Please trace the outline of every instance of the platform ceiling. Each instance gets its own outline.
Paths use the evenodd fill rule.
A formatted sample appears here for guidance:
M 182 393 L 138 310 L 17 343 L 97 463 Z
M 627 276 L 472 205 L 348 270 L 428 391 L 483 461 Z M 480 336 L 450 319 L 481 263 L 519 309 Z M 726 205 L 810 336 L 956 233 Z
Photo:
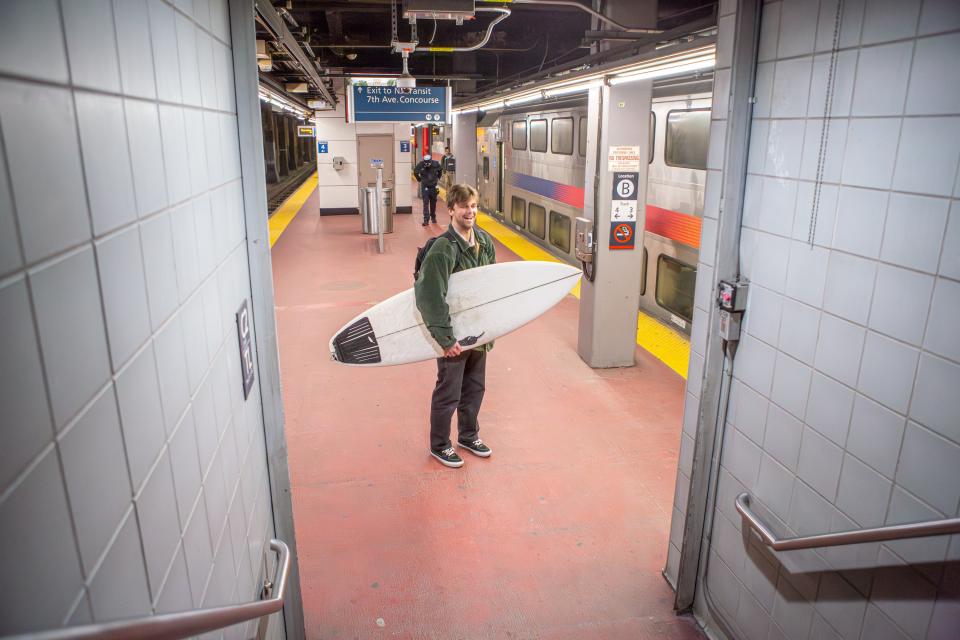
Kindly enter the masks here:
M 477 7 L 507 7 L 512 15 L 495 26 L 488 43 L 482 49 L 468 52 L 415 52 L 410 56 L 409 70 L 420 85 L 452 85 L 456 103 L 497 89 L 544 77 L 548 73 L 589 63 L 605 50 L 625 57 L 660 40 L 658 35 L 629 33 L 601 21 L 575 6 L 527 3 L 476 2 Z M 398 76 L 402 69 L 402 57 L 390 48 L 392 36 L 391 0 L 288 0 L 272 3 L 291 32 L 312 60 L 329 88 L 346 76 Z M 672 36 L 690 26 L 691 30 L 713 20 L 717 3 L 706 0 L 622 0 L 576 0 L 628 27 L 662 30 Z M 418 19 L 417 38 L 420 46 L 469 47 L 481 41 L 496 13 L 478 12 L 476 18 L 458 26 L 451 20 Z M 306 80 L 302 69 L 291 63 L 292 58 L 271 43 L 273 69 L 260 75 L 277 87 Z M 402 16 L 407 1 L 396 0 L 399 41 L 411 41 L 410 23 Z M 271 42 L 271 33 L 258 21 L 258 37 Z M 297 96 L 303 100 L 320 96 L 314 86 L 308 94 Z M 645 15 L 642 25 L 635 18 Z

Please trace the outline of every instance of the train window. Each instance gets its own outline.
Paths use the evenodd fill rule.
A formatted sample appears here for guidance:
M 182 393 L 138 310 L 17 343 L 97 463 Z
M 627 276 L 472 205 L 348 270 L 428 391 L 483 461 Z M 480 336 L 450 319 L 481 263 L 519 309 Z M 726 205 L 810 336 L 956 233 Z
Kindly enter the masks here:
M 526 121 L 514 121 L 512 124 L 511 140 L 512 148 L 516 150 L 527 150 L 527 126 Z
M 544 207 L 533 203 L 529 203 L 528 230 L 533 234 L 541 238 L 545 238 L 546 215 L 546 211 Z
M 564 252 L 569 254 L 570 248 L 571 226 L 570 217 L 552 210 L 550 213 L 550 243 Z
M 706 169 L 710 127 L 710 109 L 692 109 L 690 110 L 675 110 L 668 112 L 667 116 L 665 140 L 665 163 L 669 166 L 697 169 Z
M 553 118 L 551 121 L 551 152 L 556 154 L 573 155 L 573 117 L 565 117 L 563 118 Z
M 547 152 L 547 123 L 546 119 L 539 119 L 529 121 L 529 146 L 531 151 Z
M 657 304 L 665 309 L 689 322 L 692 321 L 696 275 L 696 267 L 685 263 L 666 255 L 661 254 L 658 258 L 656 278 L 656 290 L 655 295 Z
M 651 111 L 650 113 L 649 130 L 649 153 L 648 164 L 652 164 L 655 154 L 655 143 L 656 121 L 656 117 L 655 113 Z
M 489 180 L 490 163 L 489 156 L 484 155 L 482 164 L 482 168 L 483 176 L 484 180 Z
M 578 149 L 579 155 L 584 157 L 586 156 L 587 142 L 587 117 L 580 117 L 578 126 L 579 130 L 578 135 Z
M 511 221 L 517 226 L 522 228 L 525 227 L 525 215 L 526 203 L 524 199 L 512 196 L 511 205 Z

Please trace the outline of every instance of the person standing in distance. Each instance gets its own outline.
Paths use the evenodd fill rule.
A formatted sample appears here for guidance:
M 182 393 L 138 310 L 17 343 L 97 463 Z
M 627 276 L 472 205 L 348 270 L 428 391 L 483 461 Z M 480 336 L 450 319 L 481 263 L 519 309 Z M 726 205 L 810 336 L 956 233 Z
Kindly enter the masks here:
M 456 468 L 463 465 L 463 461 L 451 444 L 451 421 L 455 410 L 458 417 L 458 445 L 479 457 L 489 457 L 493 451 L 479 438 L 478 416 L 485 389 L 485 369 L 487 352 L 493 347 L 493 342 L 464 351 L 454 335 L 446 297 L 449 279 L 452 273 L 495 263 L 495 250 L 492 238 L 476 226 L 478 191 L 467 184 L 455 184 L 446 193 L 446 203 L 451 216 L 451 223 L 446 232 L 434 242 L 425 256 L 414 288 L 417 306 L 431 335 L 443 350 L 443 357 L 437 359 L 437 379 L 432 396 L 430 420 L 430 454 L 443 465 Z
M 423 201 L 423 226 L 427 226 L 431 221 L 436 223 L 436 207 L 438 191 L 438 184 L 442 173 L 441 164 L 433 159 L 428 151 L 423 156 L 423 160 L 414 167 L 414 174 L 420 185 L 421 197 Z

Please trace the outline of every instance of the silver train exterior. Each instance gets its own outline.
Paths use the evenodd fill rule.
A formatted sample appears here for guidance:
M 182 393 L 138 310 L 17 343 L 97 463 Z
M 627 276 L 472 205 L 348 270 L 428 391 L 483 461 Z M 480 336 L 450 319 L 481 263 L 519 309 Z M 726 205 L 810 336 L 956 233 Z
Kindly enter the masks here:
M 572 238 L 575 218 L 583 215 L 586 156 L 587 111 L 585 99 L 553 105 L 532 105 L 485 116 L 477 126 L 477 182 L 480 195 L 480 208 L 555 256 L 577 265 Z M 692 314 L 704 196 L 711 99 L 709 83 L 701 82 L 682 90 L 672 87 L 655 89 L 650 116 L 653 134 L 647 176 L 646 220 L 643 247 L 644 270 L 640 283 L 640 310 L 689 335 Z

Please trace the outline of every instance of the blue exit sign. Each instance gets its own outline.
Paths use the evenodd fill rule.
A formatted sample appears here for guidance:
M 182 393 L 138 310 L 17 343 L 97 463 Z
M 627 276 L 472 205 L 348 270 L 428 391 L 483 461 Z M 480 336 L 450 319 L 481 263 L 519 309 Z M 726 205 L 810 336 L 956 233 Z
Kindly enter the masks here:
M 444 123 L 447 119 L 449 94 L 446 87 L 424 87 L 404 88 L 388 86 L 376 86 L 356 85 L 351 89 L 348 110 L 352 122 L 409 122 Z

